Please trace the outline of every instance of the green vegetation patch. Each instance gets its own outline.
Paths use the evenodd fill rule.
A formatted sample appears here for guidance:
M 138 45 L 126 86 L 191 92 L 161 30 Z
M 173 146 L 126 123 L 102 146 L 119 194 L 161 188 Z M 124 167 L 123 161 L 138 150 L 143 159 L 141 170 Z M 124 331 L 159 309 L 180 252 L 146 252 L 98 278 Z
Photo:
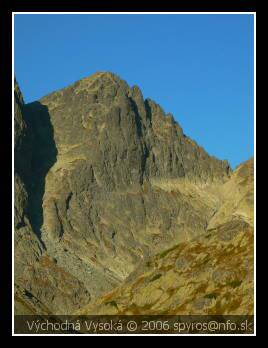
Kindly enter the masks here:
M 152 266 L 152 262 L 151 261 L 147 261 L 146 263 L 146 267 L 149 268 Z
M 160 273 L 158 274 L 157 274 L 150 279 L 149 282 L 151 282 L 155 281 L 161 277 L 163 275 Z
M 230 282 L 226 285 L 233 287 L 231 288 L 234 288 L 239 287 L 242 283 L 242 281 L 240 280 L 235 280 Z
M 206 294 L 204 297 L 204 298 L 211 299 L 215 299 L 219 296 L 218 295 L 217 293 L 208 293 L 210 294 Z
M 109 305 L 115 307 L 117 309 L 118 309 L 118 305 L 117 305 L 116 301 L 109 301 L 104 304 L 107 306 Z
M 161 253 L 160 253 L 159 257 L 162 258 L 163 258 L 168 255 L 168 254 L 174 250 L 179 246 L 177 245 L 173 246 L 173 247 L 168 249 Z

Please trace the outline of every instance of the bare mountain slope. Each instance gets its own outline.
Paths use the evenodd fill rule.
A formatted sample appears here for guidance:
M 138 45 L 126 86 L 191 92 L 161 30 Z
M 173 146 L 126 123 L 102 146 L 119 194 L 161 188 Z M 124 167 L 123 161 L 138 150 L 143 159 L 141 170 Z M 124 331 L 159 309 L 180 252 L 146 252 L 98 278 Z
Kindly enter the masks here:
M 219 314 L 253 314 L 254 308 L 254 239 L 252 222 L 253 220 L 253 159 L 240 166 L 233 174 L 231 178 L 225 185 L 234 190 L 232 200 L 229 196 L 226 187 L 222 187 L 222 194 L 228 196 L 213 219 L 213 228 L 208 228 L 207 232 L 187 242 L 183 242 L 150 258 L 137 267 L 136 271 L 132 273 L 124 284 L 94 301 L 88 306 L 78 311 L 77 314 L 118 314 L 122 315 L 139 314 L 177 314 L 181 315 L 194 314 L 208 314 L 212 315 Z M 238 193 L 238 198 L 234 193 Z
M 184 133 L 171 114 L 165 114 L 159 105 L 148 99 L 144 100 L 138 87 L 130 87 L 115 74 L 99 72 L 66 88 L 51 94 L 34 103 L 24 105 L 17 83 L 15 92 L 21 97 L 15 99 L 15 146 L 16 178 L 15 195 L 16 273 L 17 295 L 21 302 L 33 300 L 37 312 L 44 308 L 53 313 L 71 313 L 90 304 L 93 300 L 127 282 L 130 275 L 142 270 L 144 263 L 158 257 L 164 251 L 203 236 L 212 228 L 217 229 L 221 223 L 229 223 L 229 217 L 234 216 L 242 221 L 242 215 L 252 197 L 253 191 L 247 196 L 240 195 L 240 188 L 249 184 L 243 184 L 236 172 L 232 173 L 228 163 L 210 156 Z M 232 203 L 226 193 L 235 187 L 237 191 Z

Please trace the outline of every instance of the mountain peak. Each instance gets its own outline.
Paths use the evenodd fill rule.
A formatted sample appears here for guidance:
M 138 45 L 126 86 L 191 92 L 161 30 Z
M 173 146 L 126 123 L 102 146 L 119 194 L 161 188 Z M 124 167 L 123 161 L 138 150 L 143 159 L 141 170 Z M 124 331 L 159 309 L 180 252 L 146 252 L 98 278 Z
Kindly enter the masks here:
M 69 314 L 86 305 L 91 299 L 107 293 L 125 281 L 145 261 L 181 243 L 185 243 L 205 234 L 213 217 L 213 227 L 217 227 L 223 215 L 226 223 L 234 224 L 229 221 L 230 213 L 241 219 L 246 216 L 251 224 L 251 216 L 244 213 L 246 201 L 237 209 L 235 198 L 241 198 L 240 189 L 244 183 L 231 176 L 228 163 L 212 157 L 194 141 L 185 135 L 171 114 L 165 114 L 161 106 L 149 99 L 144 99 L 138 86 L 129 87 L 126 82 L 111 72 L 97 72 L 92 75 L 76 82 L 68 87 L 52 93 L 38 101 L 22 106 L 15 97 L 15 108 L 16 170 L 15 228 L 16 238 L 16 282 L 19 298 L 28 303 L 29 299 L 23 292 L 30 293 L 35 301 L 34 308 L 47 307 L 53 313 Z M 220 188 L 229 183 L 230 194 L 234 193 L 234 187 L 239 185 L 232 206 L 225 207 Z M 20 90 L 16 86 L 15 93 Z
M 86 77 L 81 79 L 74 84 L 78 83 L 89 82 L 93 83 L 94 81 L 98 81 L 105 84 L 115 83 L 119 84 L 123 82 L 126 83 L 120 76 L 112 72 L 108 71 L 98 71 Z
M 87 150 L 84 155 L 89 160 L 95 162 L 97 152 L 102 157 L 101 152 L 110 150 L 105 161 L 110 170 L 101 175 L 110 186 L 130 185 L 130 183 L 140 183 L 153 177 L 186 177 L 195 181 L 202 181 L 225 180 L 229 174 L 229 166 L 226 161 L 222 161 L 210 156 L 190 138 L 184 136 L 181 128 L 170 113 L 166 115 L 162 107 L 150 99 L 144 99 L 138 86 L 129 87 L 127 83 L 111 72 L 98 72 L 79 81 L 64 89 L 53 93 L 41 99 L 39 103 L 47 108 L 48 115 L 54 132 L 56 146 L 60 155 L 61 149 L 84 144 L 89 140 L 95 144 L 94 155 Z M 122 173 L 122 165 L 126 166 L 127 175 Z M 134 152 L 130 151 L 131 146 L 135 148 Z M 97 158 L 101 163 L 105 159 Z M 126 158 L 124 153 L 130 153 Z M 34 109 L 34 105 L 28 109 Z M 119 158 L 124 160 L 119 162 Z M 114 161 L 117 157 L 118 161 Z

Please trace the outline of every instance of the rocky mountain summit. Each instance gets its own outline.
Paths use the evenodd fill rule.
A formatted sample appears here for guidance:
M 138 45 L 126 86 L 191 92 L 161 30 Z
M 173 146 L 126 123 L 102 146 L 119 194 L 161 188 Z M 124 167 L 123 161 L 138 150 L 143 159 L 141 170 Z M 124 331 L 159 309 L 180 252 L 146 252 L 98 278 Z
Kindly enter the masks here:
M 166 114 L 160 106 L 151 100 L 145 99 L 137 86 L 132 87 L 112 73 L 99 72 L 30 104 L 25 104 L 17 82 L 14 90 L 15 112 L 14 118 L 15 137 L 15 313 L 51 313 L 60 314 L 108 312 L 119 308 L 120 313 L 151 311 L 154 304 L 168 298 L 170 304 L 162 308 L 164 312 L 180 311 L 176 304 L 179 298 L 185 301 L 189 294 L 186 289 L 180 290 L 186 284 L 182 275 L 175 270 L 176 258 L 180 255 L 191 258 L 186 277 L 190 283 L 199 271 L 203 289 L 194 286 L 194 293 L 207 291 L 213 272 L 227 264 L 231 272 L 238 264 L 238 258 L 243 256 L 245 262 L 251 263 L 253 248 L 253 159 L 233 172 L 227 161 L 222 161 L 210 156 L 184 133 L 171 114 Z M 166 276 L 172 286 L 155 295 L 151 288 L 152 284 L 167 283 Z M 248 280 L 246 284 L 252 284 L 252 269 L 243 265 L 243 281 Z M 224 250 L 231 253 L 236 234 L 240 242 L 236 242 L 233 251 L 237 257 L 223 258 Z M 132 289 L 136 282 L 145 289 L 142 295 Z M 191 298 L 185 310 L 195 310 L 192 304 L 197 298 Z M 112 306 L 106 306 L 106 296 L 111 297 Z M 229 282 L 241 282 L 235 276 L 231 276 Z M 236 250 L 241 243 L 245 246 L 242 252 Z M 201 258 L 208 259 L 205 270 Z M 252 310 L 250 305 L 245 309 L 247 314 Z M 240 297 L 240 284 L 235 287 Z M 252 288 L 246 286 L 250 298 Z M 149 303 L 143 303 L 142 298 L 148 298 Z

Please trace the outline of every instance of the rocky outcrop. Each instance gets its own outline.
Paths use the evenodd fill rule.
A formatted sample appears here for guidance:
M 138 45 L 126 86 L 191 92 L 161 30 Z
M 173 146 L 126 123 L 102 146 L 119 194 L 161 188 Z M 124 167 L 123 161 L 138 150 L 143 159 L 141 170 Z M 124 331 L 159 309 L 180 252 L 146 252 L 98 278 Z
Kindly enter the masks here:
M 68 313 L 88 303 L 90 299 L 90 295 L 83 285 L 72 275 L 58 266 L 52 256 L 48 254 L 44 245 L 39 235 L 35 233 L 33 226 L 32 215 L 34 188 L 31 184 L 36 178 L 33 177 L 33 153 L 34 147 L 33 136 L 30 129 L 23 99 L 16 81 L 14 94 L 15 108 L 14 120 L 15 136 L 15 167 L 14 188 L 15 192 L 14 213 L 14 228 L 15 232 L 14 239 L 15 261 L 15 314 L 58 313 Z
M 228 214 L 236 208 L 222 208 L 227 199 L 220 189 L 229 183 L 232 172 L 227 162 L 210 156 L 184 133 L 171 114 L 165 114 L 161 107 L 149 99 L 144 99 L 138 87 L 130 87 L 115 74 L 99 72 L 62 90 L 53 93 L 36 102 L 24 105 L 18 87 L 16 87 L 19 103 L 15 110 L 15 119 L 21 120 L 15 128 L 18 145 L 15 149 L 16 161 L 21 169 L 17 171 L 18 184 L 15 188 L 18 221 L 26 221 L 29 238 L 24 236 L 26 230 L 23 224 L 16 224 L 16 234 L 21 236 L 16 245 L 16 281 L 20 289 L 19 296 L 27 291 L 53 313 L 71 313 L 92 300 L 125 283 L 128 278 L 140 265 L 164 251 L 204 235 L 210 223 L 212 229 L 217 227 L 221 208 Z M 22 160 L 25 152 L 28 147 L 26 163 Z
M 253 315 L 254 311 L 254 242 L 253 227 L 251 223 L 253 209 L 253 159 L 238 167 L 229 181 L 225 184 L 236 189 L 240 194 L 237 203 L 237 210 L 227 209 L 227 200 L 232 208 L 234 201 L 237 197 L 223 201 L 219 211 L 212 220 L 213 228 L 208 228 L 207 232 L 190 241 L 180 243 L 172 248 L 165 250 L 142 263 L 127 279 L 124 284 L 94 301 L 84 308 L 76 312 L 77 315 L 88 314 L 105 315 L 109 314 L 120 315 L 135 315 L 139 314 L 150 315 L 201 315 L 205 314 L 212 315 Z M 224 186 L 221 193 L 229 195 Z M 223 210 L 225 217 L 221 220 Z
M 230 180 L 225 183 L 221 189 L 221 195 L 223 203 L 220 208 L 210 221 L 208 228 L 212 228 L 220 224 L 226 223 L 230 221 L 230 219 L 244 219 L 247 223 L 253 227 L 254 223 L 254 159 L 252 158 L 239 166 L 232 175 Z

